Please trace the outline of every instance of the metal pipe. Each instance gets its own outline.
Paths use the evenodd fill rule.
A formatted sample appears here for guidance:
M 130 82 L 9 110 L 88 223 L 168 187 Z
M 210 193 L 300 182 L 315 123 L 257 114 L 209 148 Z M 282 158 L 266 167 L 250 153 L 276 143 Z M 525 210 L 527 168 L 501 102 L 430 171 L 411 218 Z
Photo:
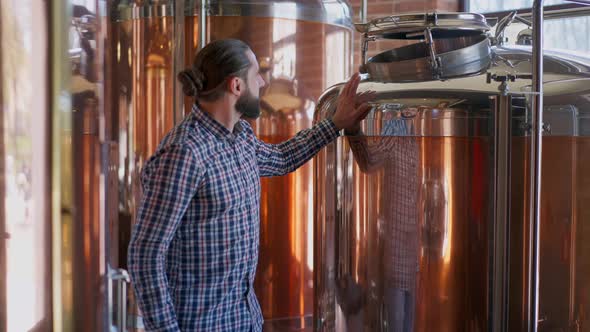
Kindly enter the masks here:
M 367 4 L 367 0 L 362 0 L 360 9 L 359 18 L 361 23 L 365 23 L 366 22 L 368 9 Z
M 51 177 L 50 181 L 51 191 L 51 211 L 52 291 L 53 331 L 73 331 L 73 307 L 67 303 L 73 303 L 71 266 L 73 265 L 71 247 L 73 222 L 72 184 L 65 178 L 72 175 L 72 130 L 72 108 L 67 106 L 71 103 L 71 96 L 69 92 L 71 65 L 68 61 L 68 48 L 71 17 L 71 1 L 54 1 L 49 4 L 50 37 L 48 41 L 49 55 L 50 81 L 51 143 Z
M 531 25 L 532 27 L 532 22 L 518 15 L 517 14 L 514 18 L 515 20 L 520 22 L 530 27 Z
M 173 42 L 174 58 L 173 64 L 175 74 L 184 69 L 185 64 L 185 45 L 184 40 L 185 36 L 184 32 L 185 24 L 185 0 L 176 0 L 174 20 L 174 44 Z M 177 124 L 184 118 L 184 95 L 180 81 L 174 79 L 174 123 Z
M 199 49 L 200 49 L 204 48 L 207 43 L 207 14 L 209 6 L 208 5 L 208 1 L 206 0 L 201 0 L 200 2 L 199 25 Z
M 363 65 L 365 65 L 367 62 L 368 42 L 369 44 L 370 38 L 371 37 L 368 37 L 367 33 L 365 33 L 362 38 L 361 47 L 361 60 Z
M 127 284 L 131 281 L 127 271 L 123 269 L 113 269 L 109 267 L 108 269 L 107 284 L 108 314 L 108 322 L 109 330 L 116 327 L 116 331 L 123 332 L 127 331 L 128 324 L 127 323 Z M 116 294 L 112 289 L 116 284 Z M 112 304 L 116 302 L 116 306 Z M 116 321 L 112 319 L 116 317 Z
M 511 172 L 510 168 L 511 162 L 511 138 L 512 128 L 511 124 L 512 114 L 512 96 L 502 93 L 502 95 L 493 97 L 491 101 L 493 105 L 495 122 L 494 149 L 495 158 L 494 211 L 496 212 L 494 226 L 494 231 L 492 271 L 492 279 L 494 283 L 492 297 L 493 318 L 491 331 L 498 332 L 508 331 L 508 298 L 509 264 L 508 259 L 510 250 L 509 246 L 510 194 Z
M 529 307 L 528 315 L 529 331 L 533 332 L 537 332 L 538 325 L 539 305 L 539 270 L 540 261 L 539 257 L 540 237 L 540 213 L 542 161 L 542 141 L 543 119 L 543 58 L 544 54 L 543 47 L 543 30 L 544 10 L 543 6 L 544 0 L 535 0 L 533 7 L 533 62 L 532 109 L 533 113 L 532 122 L 531 148 L 530 181 L 530 215 L 529 246 L 530 258 L 528 266 L 529 281 L 528 288 L 528 309 Z
M 431 67 L 433 72 L 434 73 L 436 78 L 439 79 L 441 75 L 441 71 L 440 60 L 436 53 L 434 42 L 430 28 L 427 28 L 424 32 L 424 36 L 427 43 L 430 56 Z

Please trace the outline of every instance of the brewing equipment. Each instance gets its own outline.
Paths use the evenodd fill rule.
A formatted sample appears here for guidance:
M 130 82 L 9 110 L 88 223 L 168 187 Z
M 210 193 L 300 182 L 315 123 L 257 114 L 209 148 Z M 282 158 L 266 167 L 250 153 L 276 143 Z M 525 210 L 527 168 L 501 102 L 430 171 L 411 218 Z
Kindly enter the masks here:
M 587 266 L 589 230 L 583 225 L 590 217 L 583 207 L 590 199 L 584 156 L 589 154 L 590 58 L 561 51 L 545 51 L 542 102 L 543 153 L 540 165 L 531 164 L 531 144 L 538 144 L 533 135 L 539 118 L 531 105 L 539 94 L 532 79 L 541 76 L 533 68 L 534 46 L 508 46 L 489 34 L 490 28 L 482 15 L 462 13 L 429 13 L 388 16 L 356 27 L 362 35 L 363 79 L 358 91 L 377 91 L 371 112 L 362 123 L 360 132 L 347 132 L 322 151 L 315 159 L 315 330 L 320 331 L 527 331 L 580 331 L 590 328 L 588 295 L 590 276 Z M 314 122 L 333 115 L 341 84 L 326 91 L 318 102 Z M 529 241 L 534 234 L 533 197 L 540 186 L 539 273 L 535 274 L 533 260 L 537 257 Z M 386 51 L 368 59 L 365 52 L 372 41 L 386 39 L 416 40 L 414 44 Z M 534 301 L 535 296 L 539 300 L 538 323 L 534 323 Z M 538 172 L 542 165 L 543 173 L 539 183 L 534 185 Z M 535 292 L 534 282 L 539 279 L 539 291 Z
M 267 83 L 261 94 L 261 117 L 252 123 L 258 137 L 266 142 L 277 143 L 290 138 L 300 130 L 311 127 L 316 101 L 325 89 L 349 76 L 352 64 L 352 34 L 351 9 L 346 1 L 280 1 L 233 0 L 227 1 L 152 1 L 119 2 L 113 5 L 111 55 L 113 81 L 110 89 L 115 140 L 118 144 L 120 248 L 126 248 L 136 208 L 140 198 L 139 172 L 144 162 L 153 152 L 164 134 L 190 110 L 193 100 L 184 99 L 174 74 L 191 65 L 197 50 L 208 41 L 225 38 L 241 39 L 251 46 L 260 63 L 261 71 Z M 260 255 L 255 288 L 266 321 L 265 330 L 301 329 L 310 326 L 313 309 L 313 245 L 312 236 L 313 196 L 312 165 L 308 163 L 293 174 L 261 180 L 261 194 Z M 121 255 L 120 260 L 124 269 L 125 256 Z
M 511 18 L 536 27 L 519 34 L 519 46 L 504 45 L 501 31 L 488 38 L 486 21 L 477 14 L 419 14 L 391 16 L 361 26 L 364 53 L 373 39 L 410 39 L 416 43 L 363 60 L 365 79 L 359 90 L 377 90 L 378 98 L 360 133 L 349 133 L 319 154 L 314 190 L 309 167 L 289 177 L 265 180 L 262 213 L 262 253 L 257 288 L 267 320 L 266 331 L 309 330 L 311 321 L 319 331 L 383 331 L 400 329 L 426 331 L 583 331 L 589 329 L 590 285 L 588 210 L 590 179 L 586 171 L 590 147 L 590 58 L 565 51 L 547 51 L 541 62 L 539 46 L 542 1 L 536 0 L 534 22 Z M 253 124 L 263 140 L 278 141 L 309 125 L 314 106 L 316 121 L 331 114 L 340 85 L 328 90 L 315 107 L 320 92 L 348 75 L 351 62 L 350 8 L 342 1 L 96 1 L 73 6 L 67 2 L 6 1 L 1 4 L 2 26 L 0 60 L 2 67 L 0 138 L 0 198 L 6 201 L 0 212 L 0 276 L 0 329 L 37 330 L 123 331 L 139 322 L 132 316 L 127 320 L 125 253 L 134 211 L 140 197 L 138 172 L 163 134 L 184 115 L 183 102 L 173 74 L 190 63 L 195 48 L 206 40 L 232 36 L 250 42 L 270 83 L 262 94 L 263 116 Z M 317 217 L 314 262 L 310 258 L 312 210 Z M 316 317 L 310 320 L 313 285 Z M 544 84 L 532 84 L 543 72 L 545 68 Z M 318 209 L 309 210 L 315 198 Z

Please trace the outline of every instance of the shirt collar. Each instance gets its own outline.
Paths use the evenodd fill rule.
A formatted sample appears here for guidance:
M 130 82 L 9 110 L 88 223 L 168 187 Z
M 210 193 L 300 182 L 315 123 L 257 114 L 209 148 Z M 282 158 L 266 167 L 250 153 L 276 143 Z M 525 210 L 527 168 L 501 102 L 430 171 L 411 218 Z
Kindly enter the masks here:
M 218 138 L 223 139 L 228 139 L 232 140 L 242 132 L 243 126 L 239 120 L 234 127 L 233 133 L 229 131 L 226 127 L 221 124 L 216 120 L 209 114 L 201 109 L 195 104 L 194 104 L 192 109 L 195 119 L 199 122 L 209 131 Z

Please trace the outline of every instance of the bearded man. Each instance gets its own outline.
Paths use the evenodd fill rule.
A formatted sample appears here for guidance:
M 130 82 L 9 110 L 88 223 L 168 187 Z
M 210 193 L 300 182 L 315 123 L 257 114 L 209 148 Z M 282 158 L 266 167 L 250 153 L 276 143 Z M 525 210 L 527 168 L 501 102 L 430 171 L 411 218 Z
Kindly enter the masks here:
M 241 117 L 256 118 L 259 114 L 259 91 L 265 84 L 259 72 L 259 65 L 252 50 L 243 41 L 228 39 L 211 42 L 198 53 L 191 67 L 179 73 L 178 78 L 183 85 L 183 93 L 196 99 L 190 114 L 164 137 L 153 156 L 146 162 L 141 174 L 143 194 L 139 207 L 128 251 L 128 265 L 138 304 L 148 331 L 228 331 L 261 332 L 263 319 L 253 287 L 259 249 L 259 219 L 260 177 L 284 175 L 297 169 L 338 136 L 341 129 L 355 128 L 371 109 L 356 93 L 360 80 L 356 73 L 342 89 L 335 114 L 280 144 L 267 144 L 257 138 L 248 122 Z

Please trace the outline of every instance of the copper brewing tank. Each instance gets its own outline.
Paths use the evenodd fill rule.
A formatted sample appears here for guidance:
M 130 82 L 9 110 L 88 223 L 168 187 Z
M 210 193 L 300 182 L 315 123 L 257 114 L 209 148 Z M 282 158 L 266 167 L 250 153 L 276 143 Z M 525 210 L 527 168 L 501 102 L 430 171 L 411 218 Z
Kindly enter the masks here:
M 113 117 L 119 141 L 120 248 L 126 248 L 135 211 L 140 196 L 138 175 L 144 162 L 154 151 L 161 138 L 190 110 L 193 100 L 184 99 L 174 74 L 191 64 L 204 36 L 209 41 L 225 38 L 238 38 L 249 44 L 257 57 L 267 85 L 261 93 L 261 117 L 252 123 L 258 138 L 270 143 L 280 143 L 312 125 L 313 110 L 322 91 L 350 76 L 352 64 L 352 36 L 351 9 L 346 1 L 232 1 L 208 1 L 204 18 L 205 28 L 201 31 L 201 1 L 184 1 L 184 8 L 179 8 L 174 1 L 138 1 L 131 5 L 114 6 L 112 51 L 113 74 L 112 95 Z M 312 164 L 308 163 L 297 171 L 287 176 L 261 179 L 260 253 L 255 288 L 265 320 L 265 331 L 282 331 L 287 328 L 303 329 L 310 327 L 313 310 L 313 201 Z M 125 257 L 120 256 L 124 268 Z
M 362 134 L 345 135 L 324 149 L 315 159 L 315 312 L 318 331 L 527 331 L 531 328 L 528 265 L 532 256 L 529 244 L 531 111 L 532 50 L 530 46 L 500 45 L 485 32 L 489 29 L 483 15 L 426 13 L 422 14 L 395 15 L 357 26 L 367 44 L 374 39 L 417 39 L 414 44 L 387 51 L 363 61 L 365 75 L 358 92 L 370 90 L 378 92 L 372 110 L 362 124 Z M 569 55 L 565 52 L 545 51 L 544 124 L 541 192 L 539 316 L 538 331 L 584 331 L 590 329 L 588 293 L 590 278 L 588 269 L 590 232 L 584 225 L 590 218 L 583 206 L 590 203 L 589 179 L 585 156 L 590 155 L 588 118 L 590 114 L 590 57 Z M 326 91 L 319 101 L 314 122 L 332 115 L 341 84 Z

